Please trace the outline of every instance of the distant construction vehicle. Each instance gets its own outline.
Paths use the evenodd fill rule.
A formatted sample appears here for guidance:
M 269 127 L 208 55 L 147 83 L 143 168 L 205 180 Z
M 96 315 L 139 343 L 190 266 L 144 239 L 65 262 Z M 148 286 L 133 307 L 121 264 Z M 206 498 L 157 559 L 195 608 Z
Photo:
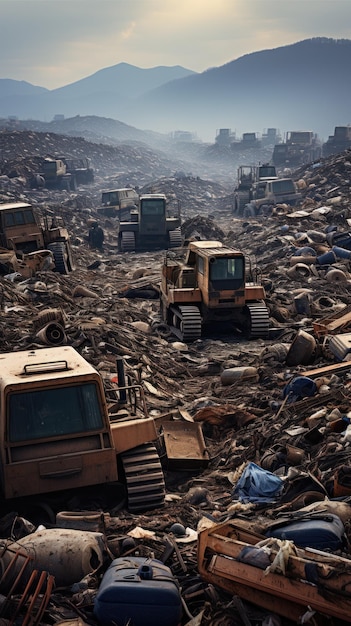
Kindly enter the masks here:
M 103 191 L 101 197 L 101 205 L 97 210 L 98 214 L 111 218 L 126 219 L 130 214 L 131 209 L 135 209 L 139 203 L 139 195 L 135 189 L 131 188 L 117 188 L 114 189 Z
M 254 149 L 258 149 L 262 147 L 262 142 L 259 138 L 255 132 L 244 132 L 241 140 L 236 140 L 231 143 L 231 149 L 235 151 L 239 149 L 241 150 Z
M 74 179 L 74 186 L 83 184 L 88 184 L 94 182 L 94 170 L 89 159 L 85 157 L 77 158 L 79 157 L 72 157 L 60 156 L 59 159 L 65 164 L 66 168 L 66 173 L 71 175 L 72 179 Z
M 54 262 L 54 270 L 62 274 L 67 274 L 74 269 L 74 265 L 69 235 L 61 217 L 47 214 L 41 217 L 38 211 L 30 203 L 18 202 L 0 204 L 0 246 L 5 249 L 14 251 L 17 258 L 22 259 L 29 254 L 33 254 L 39 251 L 47 250 L 51 251 Z
M 224 325 L 232 332 L 236 330 L 243 333 L 247 338 L 267 337 L 269 332 L 269 313 L 265 303 L 265 291 L 262 285 L 254 279 L 252 269 L 246 267 L 246 259 L 242 252 L 226 246 L 218 241 L 193 241 L 188 244 L 184 259 L 178 260 L 166 255 L 162 269 L 160 293 L 162 319 L 169 327 L 172 333 L 184 342 L 195 341 L 201 337 L 205 329 L 214 329 Z
M 31 182 L 32 187 L 43 186 L 49 189 L 57 189 L 71 191 L 75 191 L 78 185 L 91 183 L 94 179 L 94 171 L 90 164 L 89 158 L 74 158 L 62 156 L 55 157 L 51 156 L 47 156 L 43 160 L 41 172 L 34 175 Z
M 285 204 L 290 206 L 294 206 L 300 202 L 302 198 L 301 192 L 299 192 L 295 181 L 291 178 L 278 178 L 259 182 L 254 186 L 251 199 L 244 209 L 243 212 L 244 217 L 253 217 L 260 214 L 262 209 L 265 207 L 272 207 L 278 204 Z
M 127 219 L 121 218 L 119 222 L 118 233 L 118 244 L 120 252 L 130 252 L 138 250 L 142 250 L 165 249 L 178 247 L 182 245 L 180 206 L 179 201 L 170 204 L 164 194 L 141 194 L 139 198 L 138 206 L 133 209 Z
M 296 167 L 313 162 L 317 159 L 321 158 L 322 152 L 322 148 L 321 143 L 316 134 L 311 131 L 287 131 L 285 142 L 279 143 L 274 146 L 272 158 L 273 164 L 277 167 Z
M 275 166 L 267 163 L 257 166 L 253 166 L 243 165 L 239 166 L 237 174 L 237 184 L 234 190 L 233 199 L 233 212 L 238 216 L 242 216 L 245 206 L 259 193 L 261 188 L 265 187 L 265 183 L 269 180 L 273 180 L 277 178 L 277 174 Z
M 334 134 L 328 137 L 328 140 L 323 144 L 322 149 L 323 157 L 328 157 L 334 154 L 339 153 L 351 148 L 351 124 L 346 126 L 336 126 L 334 129 Z

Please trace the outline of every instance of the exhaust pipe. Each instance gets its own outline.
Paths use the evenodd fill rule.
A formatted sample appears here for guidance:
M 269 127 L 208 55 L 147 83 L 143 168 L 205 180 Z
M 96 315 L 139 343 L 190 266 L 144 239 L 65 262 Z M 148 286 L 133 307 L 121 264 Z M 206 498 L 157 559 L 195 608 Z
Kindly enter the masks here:
M 118 381 L 119 392 L 120 402 L 121 404 L 125 404 L 127 400 L 127 396 L 125 387 L 126 385 L 125 380 L 125 376 L 123 359 L 122 357 L 118 357 L 116 358 L 116 362 Z

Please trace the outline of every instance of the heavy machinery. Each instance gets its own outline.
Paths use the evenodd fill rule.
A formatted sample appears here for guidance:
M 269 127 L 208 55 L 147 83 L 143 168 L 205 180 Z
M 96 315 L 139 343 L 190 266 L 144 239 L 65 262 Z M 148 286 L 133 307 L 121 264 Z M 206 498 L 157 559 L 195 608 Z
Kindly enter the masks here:
M 0 204 L 0 246 L 5 249 L 14 251 L 17 258 L 22 259 L 26 255 L 45 250 L 51 251 L 54 262 L 54 270 L 62 274 L 67 274 L 74 269 L 73 257 L 68 232 L 61 217 L 46 213 L 42 218 L 39 213 L 31 204 L 23 202 Z
M 135 512 L 163 505 L 165 493 L 164 475 L 155 443 L 157 436 L 155 421 L 148 416 L 140 386 L 125 384 L 123 361 L 117 359 L 118 386 L 108 388 L 101 374 L 71 346 L 58 346 L 0 354 L 0 362 L 1 460 L 0 479 L 3 503 L 31 509 L 39 500 L 52 509 L 67 502 L 72 495 L 98 498 L 105 503 L 112 502 L 115 507 L 119 497 L 126 498 L 129 510 Z M 132 412 L 126 408 L 131 404 Z
M 272 158 L 274 165 L 278 167 L 297 167 L 314 161 L 321 158 L 322 152 L 322 148 L 321 143 L 317 135 L 311 131 L 287 131 L 285 142 L 279 143 L 274 146 Z
M 180 206 L 178 200 L 174 205 L 168 202 L 165 194 L 144 194 L 139 196 L 139 203 L 137 207 L 131 211 L 130 218 L 125 221 L 123 218 L 119 221 L 118 242 L 120 252 L 131 252 L 137 250 L 147 250 L 178 247 L 182 245 L 182 240 L 180 210 Z
M 295 181 L 291 178 L 276 178 L 259 181 L 253 188 L 250 201 L 246 206 L 244 210 L 244 217 L 259 215 L 261 209 L 265 206 L 271 207 L 277 204 L 287 204 L 291 206 L 294 206 L 301 201 L 302 195 L 298 190 Z
M 266 181 L 274 180 L 278 178 L 275 166 L 268 163 L 257 166 L 249 166 L 245 165 L 239 166 L 237 177 L 238 182 L 233 195 L 233 213 L 239 216 L 242 216 L 246 205 L 264 189 Z
M 72 182 L 71 186 L 75 188 L 76 185 L 93 183 L 94 179 L 94 170 L 89 159 L 85 157 L 77 158 L 72 157 L 60 156 L 59 159 L 63 162 L 66 167 L 66 173 L 71 175 Z
M 94 179 L 94 171 L 88 158 L 77 158 L 62 156 L 48 156 L 44 158 L 42 165 L 42 171 L 34 176 L 32 182 L 32 187 L 43 185 L 49 189 L 64 189 L 68 191 L 75 191 L 78 185 L 91 183 Z
M 74 191 L 76 187 L 76 182 L 74 176 L 67 171 L 67 167 L 63 160 L 58 158 L 46 157 L 43 162 L 41 171 L 39 176 L 43 179 L 45 187 L 49 189 L 64 189 L 68 191 Z
M 162 270 L 160 293 L 161 316 L 174 334 L 183 341 L 187 342 L 199 339 L 206 328 L 224 325 L 232 330 L 237 329 L 250 338 L 267 337 L 269 330 L 269 313 L 264 301 L 265 297 L 265 289 L 257 280 L 253 280 L 253 271 L 246 267 L 246 259 L 242 252 L 228 247 L 217 241 L 190 241 L 183 261 L 175 259 L 166 254 Z
M 346 126 L 336 126 L 334 129 L 334 134 L 328 137 L 328 140 L 323 144 L 322 149 L 323 157 L 328 157 L 334 154 L 339 153 L 351 148 L 351 124 Z
M 243 215 L 243 210 L 246 205 L 250 200 L 250 192 L 252 187 L 256 180 L 256 166 L 242 165 L 238 167 L 237 174 L 237 184 L 234 190 L 233 207 L 233 212 L 238 215 Z
M 135 189 L 131 188 L 118 188 L 105 191 L 102 192 L 101 201 L 101 206 L 97 210 L 98 213 L 107 217 L 122 219 L 126 220 L 130 215 L 131 210 L 138 206 L 139 202 L 139 195 Z
M 232 141 L 231 146 L 231 150 L 235 151 L 239 149 L 241 150 L 252 149 L 261 149 L 262 143 L 255 132 L 247 132 L 242 134 L 242 140 L 236 140 Z

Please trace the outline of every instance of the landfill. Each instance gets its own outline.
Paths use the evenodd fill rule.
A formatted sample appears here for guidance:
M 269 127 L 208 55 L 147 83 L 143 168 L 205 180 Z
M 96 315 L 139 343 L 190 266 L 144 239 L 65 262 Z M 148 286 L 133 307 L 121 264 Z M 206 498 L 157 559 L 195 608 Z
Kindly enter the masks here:
M 0 352 L 36 349 L 51 343 L 46 324 L 54 318 L 59 327 L 59 342 L 72 346 L 110 381 L 116 373 L 116 356 L 123 358 L 128 377 L 143 387 L 149 414 L 160 424 L 167 416 L 182 431 L 195 424 L 201 427 L 206 462 L 165 466 L 166 498 L 163 506 L 140 514 L 130 513 L 122 500 L 107 510 L 94 503 L 87 510 L 77 496 L 66 510 L 49 516 L 43 502 L 42 516 L 22 517 L 16 509 L 0 517 L 1 568 L 0 585 L 0 626 L 22 624 L 81 626 L 140 626 L 147 623 L 149 597 L 156 620 L 166 626 L 329 624 L 333 626 L 351 622 L 351 502 L 351 150 L 290 171 L 303 197 L 298 206 L 276 205 L 264 216 L 238 218 L 233 216 L 232 201 L 236 164 L 231 164 L 233 180 L 214 162 L 212 178 L 195 173 L 178 175 L 180 166 L 150 152 L 134 161 L 130 151 L 101 145 L 93 184 L 73 191 L 30 188 L 29 180 L 38 163 L 28 160 L 8 143 L 0 161 L 0 203 L 26 201 L 63 217 L 71 238 L 76 269 L 65 276 L 49 269 L 40 271 L 28 278 L 1 263 L 0 290 Z M 232 333 L 216 331 L 188 344 L 176 339 L 160 317 L 159 288 L 165 250 L 119 253 L 115 221 L 97 214 L 102 190 L 136 182 L 139 173 L 139 190 L 181 198 L 182 232 L 185 239 L 217 240 L 244 252 L 264 285 L 270 322 L 269 338 L 248 340 L 238 329 Z M 110 580 L 111 566 L 122 576 L 125 569 L 133 598 L 126 610 Z M 97 218 L 105 236 L 102 251 L 88 246 L 89 223 Z M 112 149 L 122 153 L 124 162 L 118 165 L 111 157 Z M 116 604 L 112 615 L 104 610 L 106 598 Z M 161 576 L 157 593 L 149 583 Z M 133 584 L 140 588 L 140 604 L 134 592 Z M 73 145 L 79 141 L 71 137 L 65 141 Z M 17 140 L 30 141 L 19 133 Z

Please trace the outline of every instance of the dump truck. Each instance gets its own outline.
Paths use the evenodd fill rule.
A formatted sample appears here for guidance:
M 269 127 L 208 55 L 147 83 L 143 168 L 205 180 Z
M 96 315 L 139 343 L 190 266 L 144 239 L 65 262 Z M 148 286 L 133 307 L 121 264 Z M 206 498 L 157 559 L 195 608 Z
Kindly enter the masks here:
M 336 126 L 334 129 L 334 134 L 329 136 L 327 141 L 323 144 L 322 149 L 323 157 L 328 157 L 334 154 L 339 153 L 351 148 L 351 124 L 346 126 Z
M 0 246 L 4 249 L 13 251 L 18 259 L 24 259 L 28 254 L 33 255 L 37 252 L 47 250 L 52 253 L 54 264 L 53 270 L 63 274 L 67 274 L 74 269 L 74 264 L 69 235 L 62 218 L 47 211 L 43 217 L 31 204 L 23 202 L 0 204 Z
M 0 354 L 0 406 L 2 430 L 0 483 L 3 503 L 2 508 L 6 505 L 20 507 L 12 510 L 39 507 L 40 501 L 52 509 L 65 503 L 74 495 L 101 499 L 106 505 L 110 502 L 116 507 L 119 498 L 127 499 L 128 510 L 135 512 L 163 505 L 165 493 L 164 475 L 156 445 L 158 435 L 154 419 L 148 415 L 141 386 L 127 383 L 121 358 L 116 360 L 117 384 L 105 381 L 100 373 L 74 348 L 67 345 L 4 353 Z
M 130 215 L 131 210 L 136 208 L 139 203 L 139 195 L 135 189 L 131 188 L 119 188 L 102 191 L 101 200 L 101 205 L 96 211 L 101 215 L 112 218 L 122 219 L 126 220 Z
M 321 158 L 322 152 L 322 145 L 317 135 L 311 131 L 287 131 L 285 142 L 279 143 L 274 146 L 272 158 L 273 162 L 276 167 L 297 167 L 314 161 Z
M 190 241 L 186 250 L 184 260 L 171 257 L 166 254 L 162 268 L 160 291 L 160 305 L 162 318 L 173 334 L 183 341 L 190 342 L 199 339 L 205 330 L 226 326 L 232 331 L 237 330 L 249 338 L 267 337 L 269 332 L 269 313 L 265 303 L 265 289 L 257 280 L 258 273 L 257 268 L 250 268 L 242 252 L 226 246 L 218 241 Z
M 168 202 L 167 197 L 163 194 L 155 194 L 152 193 L 139 195 L 139 204 L 131 211 L 130 216 L 126 221 L 122 217 L 119 222 L 118 233 L 118 244 L 120 252 L 132 252 L 138 250 L 146 250 L 175 248 L 182 245 L 180 206 L 179 202 L 172 203 Z

